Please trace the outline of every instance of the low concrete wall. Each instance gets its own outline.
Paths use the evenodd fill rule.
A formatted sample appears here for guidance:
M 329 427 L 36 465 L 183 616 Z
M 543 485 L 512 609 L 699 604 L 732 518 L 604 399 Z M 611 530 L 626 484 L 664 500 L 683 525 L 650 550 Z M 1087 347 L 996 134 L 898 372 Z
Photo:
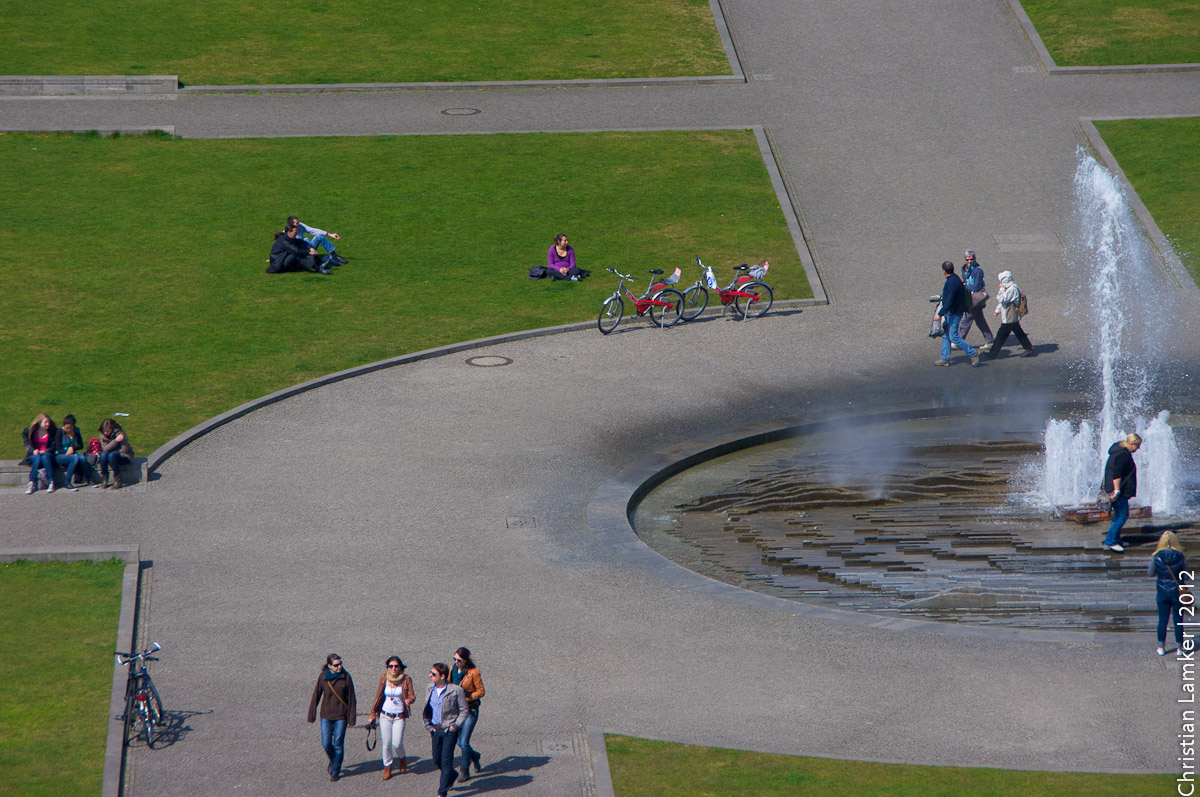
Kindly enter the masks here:
M 1 460 L 0 465 L 0 486 L 23 486 L 27 484 L 29 473 L 29 465 L 22 465 L 18 460 Z M 149 480 L 146 468 L 147 457 L 138 457 L 123 466 L 121 470 L 122 479 L 128 484 L 140 483 L 144 484 Z M 59 485 L 64 485 L 66 480 L 64 468 L 56 468 Z M 99 469 L 93 466 L 97 473 Z
M 0 96 L 68 96 L 72 95 L 113 96 L 145 94 L 176 94 L 179 88 L 177 76 L 70 76 L 52 75 L 48 76 L 0 76 Z

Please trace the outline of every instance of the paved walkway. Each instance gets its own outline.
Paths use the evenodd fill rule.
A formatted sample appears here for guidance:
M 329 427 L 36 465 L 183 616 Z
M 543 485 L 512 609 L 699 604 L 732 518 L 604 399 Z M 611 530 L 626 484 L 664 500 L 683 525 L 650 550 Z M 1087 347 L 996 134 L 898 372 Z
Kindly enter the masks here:
M 559 91 L 519 91 L 0 102 L 0 126 L 16 130 L 171 125 L 183 136 L 221 136 L 558 130 L 765 124 L 801 204 L 832 304 L 742 324 L 725 318 L 662 332 L 635 323 L 606 338 L 589 330 L 489 349 L 514 360 L 507 368 L 472 368 L 457 355 L 359 377 L 276 404 L 214 432 L 167 462 L 161 480 L 142 493 L 25 495 L 5 490 L 0 546 L 138 543 L 151 563 L 143 624 L 165 650 L 156 672 L 170 708 L 186 712 L 179 741 L 165 750 L 132 755 L 134 794 L 375 792 L 379 765 L 350 733 L 350 776 L 334 787 L 325 781 L 315 730 L 301 721 L 324 653 L 342 653 L 366 701 L 385 656 L 398 651 L 420 687 L 427 665 L 465 643 L 477 652 L 489 690 L 475 739 L 490 772 L 454 793 L 591 794 L 580 726 L 719 745 L 876 760 L 1073 770 L 1168 771 L 1175 769 L 1179 670 L 1142 647 L 966 639 L 832 624 L 725 601 L 674 587 L 624 563 L 588 532 L 584 509 L 595 487 L 624 466 L 679 439 L 750 422 L 939 399 L 952 404 L 1004 393 L 1049 394 L 1067 388 L 1071 368 L 1092 358 L 1090 334 L 1077 316 L 1061 317 L 1074 287 L 1058 251 L 1002 252 L 1003 236 L 1067 234 L 1078 116 L 1200 113 L 1194 75 L 1049 78 L 1019 71 L 1035 62 L 1002 2 L 823 3 L 737 0 L 726 5 L 747 74 L 765 76 L 743 86 Z M 934 350 L 921 331 L 942 262 L 970 246 L 993 278 L 1001 265 L 1012 268 L 1039 308 L 1028 327 L 1043 356 L 933 372 Z M 1170 336 L 1179 374 L 1196 374 L 1197 329 L 1190 319 Z M 398 787 L 433 794 L 434 780 L 424 760 Z M 427 756 L 425 733 L 411 728 L 409 751 Z M 453 106 L 478 107 L 475 117 L 441 115 Z

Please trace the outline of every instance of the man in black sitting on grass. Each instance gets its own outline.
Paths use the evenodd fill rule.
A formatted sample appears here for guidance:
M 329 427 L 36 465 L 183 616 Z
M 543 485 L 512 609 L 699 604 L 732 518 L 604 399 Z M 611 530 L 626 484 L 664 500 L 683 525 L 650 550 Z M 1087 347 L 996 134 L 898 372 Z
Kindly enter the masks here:
M 267 273 L 272 274 L 303 270 L 327 275 L 331 273 L 329 266 L 319 261 L 316 250 L 297 235 L 298 226 L 289 225 L 282 231 L 277 233 L 270 253 Z

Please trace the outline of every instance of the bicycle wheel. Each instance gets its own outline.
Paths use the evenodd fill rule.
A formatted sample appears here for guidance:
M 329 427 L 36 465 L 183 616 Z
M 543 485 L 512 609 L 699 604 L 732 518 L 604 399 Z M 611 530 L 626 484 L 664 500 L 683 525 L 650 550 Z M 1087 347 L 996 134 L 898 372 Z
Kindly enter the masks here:
M 153 703 L 149 695 L 145 695 L 145 699 L 139 701 L 138 711 L 141 731 L 145 738 L 148 748 L 154 749 L 156 739 L 156 732 L 158 725 L 156 721 L 157 714 Z
M 687 321 L 694 320 L 703 312 L 707 305 L 709 297 L 707 289 L 701 285 L 694 285 L 683 292 L 683 306 L 681 315 L 683 320 Z
M 160 697 L 152 681 L 147 676 L 146 683 L 148 690 L 148 698 L 145 703 L 147 713 L 146 724 L 146 734 L 148 747 L 153 749 L 158 741 L 163 727 L 163 710 Z
M 126 699 L 124 719 L 124 739 L 126 745 L 130 744 L 136 737 L 134 729 L 137 710 L 132 690 L 127 695 Z
M 651 298 L 657 300 L 671 302 L 671 306 L 650 305 L 649 312 L 651 322 L 663 328 L 672 327 L 682 319 L 683 297 L 677 290 L 668 288 L 656 293 Z
M 598 325 L 599 331 L 603 334 L 608 334 L 615 330 L 623 315 L 623 300 L 617 296 L 613 296 L 606 300 L 603 305 L 598 318 Z
M 735 296 L 735 310 L 744 318 L 756 318 L 761 316 L 769 310 L 773 302 L 773 290 L 763 282 L 749 282 L 737 287 L 740 292 L 755 294 L 756 298 L 752 299 L 744 296 Z
M 131 734 L 128 738 L 130 742 L 134 741 L 146 734 L 148 711 L 147 705 L 148 701 L 140 694 L 134 696 L 132 714 L 133 714 Z

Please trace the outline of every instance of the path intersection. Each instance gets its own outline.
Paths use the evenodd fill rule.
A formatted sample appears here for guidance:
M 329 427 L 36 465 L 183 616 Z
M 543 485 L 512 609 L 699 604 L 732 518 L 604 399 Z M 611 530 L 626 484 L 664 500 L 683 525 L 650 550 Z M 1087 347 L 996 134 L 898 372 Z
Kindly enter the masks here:
M 132 793 L 184 794 L 375 793 L 380 765 L 353 730 L 348 736 L 348 778 L 328 784 L 315 728 L 302 722 L 310 690 L 326 652 L 342 653 L 365 703 L 386 655 L 400 653 L 419 685 L 425 667 L 464 643 L 476 652 L 489 689 L 474 740 L 490 769 L 453 793 L 511 792 L 552 797 L 594 793 L 582 727 L 714 745 L 847 758 L 1038 769 L 1144 772 L 1175 771 L 1179 670 L 1152 655 L 1154 645 L 1037 642 L 993 636 L 959 637 L 839 624 L 745 605 L 679 588 L 625 562 L 588 531 L 587 505 L 597 486 L 630 463 L 682 440 L 751 423 L 932 402 L 955 404 L 1015 393 L 1064 390 L 1074 367 L 1094 357 L 1088 326 L 1057 311 L 1073 301 L 1060 246 L 1006 252 L 1013 235 L 1062 241 L 1071 227 L 1071 189 L 1081 117 L 1200 114 L 1200 87 L 1194 74 L 1044 77 L 1006 3 L 734 0 L 723 3 L 749 83 L 743 85 L 110 99 L 2 100 L 0 128 L 31 130 L 172 126 L 183 137 L 462 133 L 766 126 L 799 207 L 831 305 L 779 311 L 744 325 L 726 318 L 661 332 L 635 323 L 606 338 L 588 330 L 504 344 L 479 352 L 510 357 L 510 367 L 471 368 L 460 354 L 381 371 L 296 396 L 215 430 L 167 461 L 148 490 L 31 497 L 5 489 L 0 546 L 140 544 L 145 568 L 144 631 L 165 648 L 154 675 L 185 726 L 173 746 L 131 756 Z M 942 259 L 958 260 L 969 246 L 993 278 L 1003 265 L 1044 308 L 1027 326 L 1043 356 L 935 371 L 923 330 Z M 1169 356 L 1181 375 L 1195 373 L 1198 337 L 1191 306 L 1170 336 Z M 413 726 L 406 745 L 421 761 L 404 790 L 435 790 L 424 732 Z M 471 117 L 440 114 L 449 107 L 479 108 Z M 654 379 L 634 375 L 653 362 Z

